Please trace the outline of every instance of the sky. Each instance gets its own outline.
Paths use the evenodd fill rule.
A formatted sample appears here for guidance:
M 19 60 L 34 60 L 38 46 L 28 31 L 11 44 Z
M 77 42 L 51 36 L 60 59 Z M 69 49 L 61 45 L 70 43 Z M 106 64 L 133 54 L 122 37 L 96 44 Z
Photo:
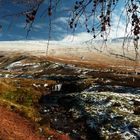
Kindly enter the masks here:
M 26 22 L 25 23 L 26 18 L 23 16 L 11 16 L 26 10 L 30 8 L 30 5 L 22 4 L 16 4 L 15 5 L 14 0 L 0 0 L 0 24 L 2 27 L 0 34 L 0 41 L 4 41 L 23 40 L 48 40 L 49 33 L 48 28 L 49 30 L 49 18 L 45 12 L 44 11 L 48 5 L 47 0 L 44 1 L 41 5 L 39 9 L 35 20 L 31 30 L 26 39 L 27 31 L 25 28 Z M 90 39 L 94 36 L 86 32 L 85 27 L 82 25 L 85 23 L 82 23 L 78 26 L 75 32 L 73 34 L 73 31 L 69 29 L 68 24 L 68 23 L 70 12 L 69 12 L 72 8 L 72 7 L 76 0 L 61 0 L 56 10 L 56 12 L 51 18 L 52 26 L 51 24 L 51 29 L 50 40 L 61 41 L 78 41 L 76 42 L 85 41 Z M 119 21 L 119 27 L 117 33 L 116 30 L 118 26 L 118 21 L 120 17 L 121 12 L 124 3 L 121 1 L 117 6 L 112 16 L 112 27 L 110 35 L 111 38 L 122 37 L 124 34 L 125 26 L 124 22 L 125 22 L 123 18 Z M 81 23 L 82 21 L 83 20 L 81 17 Z M 21 1 L 23 0 L 18 0 Z

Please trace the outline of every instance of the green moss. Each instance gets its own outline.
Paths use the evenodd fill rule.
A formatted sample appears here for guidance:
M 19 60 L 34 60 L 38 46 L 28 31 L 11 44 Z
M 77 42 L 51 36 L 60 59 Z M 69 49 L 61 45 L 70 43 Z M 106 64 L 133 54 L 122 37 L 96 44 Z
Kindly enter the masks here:
M 1 95 L 3 99 L 5 99 L 15 103 L 20 104 L 25 106 L 29 106 L 33 105 L 33 98 L 31 94 L 27 91 L 20 89 L 15 90 L 17 91 L 10 91 L 12 92 L 9 91 L 5 93 L 4 93 Z

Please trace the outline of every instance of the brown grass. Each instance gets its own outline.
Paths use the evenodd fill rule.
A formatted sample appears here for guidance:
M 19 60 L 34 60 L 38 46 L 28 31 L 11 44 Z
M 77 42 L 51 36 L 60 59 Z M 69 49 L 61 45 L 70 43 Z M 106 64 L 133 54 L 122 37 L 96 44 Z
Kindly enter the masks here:
M 36 134 L 35 134 L 33 125 L 28 121 L 24 118 L 20 116 L 16 113 L 10 111 L 6 109 L 1 106 L 0 107 L 0 123 L 1 121 L 0 126 L 0 134 L 2 139 L 5 140 L 12 140 L 10 139 L 17 140 L 45 140 L 45 138 L 41 137 L 40 137 Z

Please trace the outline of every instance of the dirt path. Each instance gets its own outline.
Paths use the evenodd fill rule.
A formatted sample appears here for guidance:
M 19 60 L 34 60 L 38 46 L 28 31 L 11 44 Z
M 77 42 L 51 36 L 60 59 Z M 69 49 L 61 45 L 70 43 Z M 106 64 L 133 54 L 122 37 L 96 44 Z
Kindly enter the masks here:
M 0 107 L 0 139 L 5 140 L 45 140 L 45 138 L 37 136 L 33 131 L 33 126 L 24 118 L 20 116 L 16 113 L 12 112 L 1 106 Z

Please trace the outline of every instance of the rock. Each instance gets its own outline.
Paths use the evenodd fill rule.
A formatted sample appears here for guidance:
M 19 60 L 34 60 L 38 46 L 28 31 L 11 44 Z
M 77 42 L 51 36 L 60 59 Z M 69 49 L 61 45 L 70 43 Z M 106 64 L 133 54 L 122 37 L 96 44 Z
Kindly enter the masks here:
M 42 87 L 38 84 L 33 84 L 33 86 L 37 88 Z
M 134 106 L 140 106 L 140 101 L 138 100 L 134 100 Z
M 44 85 L 45 88 L 49 86 L 48 85 L 46 82 Z
M 118 102 L 116 102 L 111 106 L 116 107 L 120 107 L 122 105 Z
M 140 115 L 140 105 L 138 108 L 137 106 L 134 110 L 134 114 L 136 115 Z
M 53 90 L 54 91 L 60 91 L 62 87 L 62 84 L 59 84 L 55 85 L 55 86 Z
M 122 135 L 122 139 L 129 140 L 136 140 L 136 137 L 128 131 L 124 132 Z
M 110 96 L 106 98 L 106 102 L 110 102 L 112 99 L 112 97 Z

